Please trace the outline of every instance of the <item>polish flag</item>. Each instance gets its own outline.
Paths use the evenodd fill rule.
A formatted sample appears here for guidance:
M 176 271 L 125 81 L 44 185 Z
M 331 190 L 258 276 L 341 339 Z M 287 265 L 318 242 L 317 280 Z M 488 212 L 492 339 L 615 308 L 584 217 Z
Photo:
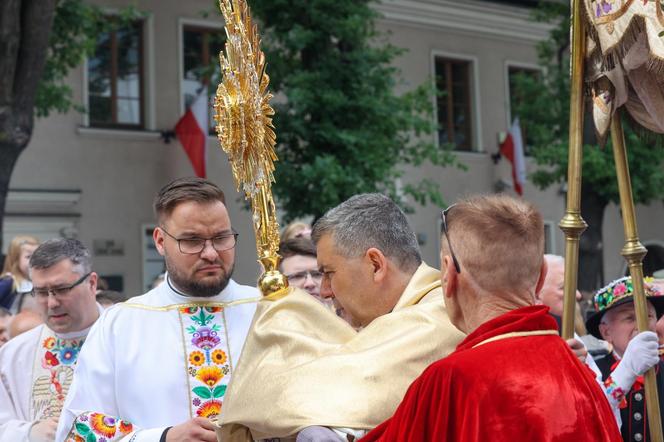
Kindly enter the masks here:
M 514 121 L 505 139 L 500 145 L 500 153 L 508 159 L 512 165 L 512 173 L 514 188 L 519 195 L 523 195 L 523 186 L 526 180 L 526 168 L 523 145 L 522 134 L 518 116 Z
M 208 101 L 207 88 L 204 87 L 182 117 L 178 122 L 175 128 L 175 134 L 181 143 L 191 162 L 195 173 L 199 177 L 206 178 L 206 143 L 209 129 L 208 120 Z

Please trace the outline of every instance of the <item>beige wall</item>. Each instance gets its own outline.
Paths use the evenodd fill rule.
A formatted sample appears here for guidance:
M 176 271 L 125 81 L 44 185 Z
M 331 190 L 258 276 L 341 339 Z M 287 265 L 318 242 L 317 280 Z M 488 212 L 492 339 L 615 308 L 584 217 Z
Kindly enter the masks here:
M 76 209 L 81 216 L 74 221 L 80 238 L 91 247 L 93 240 L 110 239 L 124 244 L 124 255 L 117 257 L 95 257 L 95 266 L 101 274 L 119 274 L 124 277 L 125 292 L 132 295 L 142 292 L 141 225 L 153 222 L 151 203 L 153 195 L 162 185 L 174 178 L 193 174 L 187 159 L 177 140 L 165 145 L 155 132 L 104 131 L 81 128 L 86 119 L 79 114 L 72 112 L 38 120 L 30 146 L 20 158 L 11 181 L 11 189 L 72 189 L 82 191 Z M 378 24 L 381 30 L 390 31 L 392 43 L 410 50 L 395 62 L 402 70 L 406 89 L 431 79 L 433 53 L 456 54 L 473 59 L 475 72 L 476 152 L 458 154 L 468 171 L 422 167 L 419 171 L 407 170 L 407 175 L 430 177 L 439 181 L 444 198 L 449 202 L 461 195 L 478 192 L 492 192 L 497 179 L 511 182 L 509 167 L 505 160 L 495 166 L 489 157 L 496 149 L 497 133 L 506 130 L 508 124 L 506 80 L 506 62 L 517 62 L 532 65 L 537 61 L 533 43 L 547 33 L 545 29 L 527 20 L 527 13 L 517 8 L 498 7 L 482 2 L 385 0 L 381 10 L 387 17 Z M 177 1 L 141 0 L 138 8 L 151 12 L 146 27 L 146 81 L 148 130 L 172 129 L 181 113 L 179 23 L 185 20 L 216 24 L 202 19 L 198 13 L 212 6 L 208 0 Z M 243 209 L 233 184 L 226 156 L 219 149 L 215 139 L 208 140 L 208 176 L 226 191 L 230 215 L 240 235 L 235 276 L 239 282 L 254 284 L 258 270 L 249 213 Z M 422 252 L 429 263 L 437 265 L 439 207 L 419 208 L 410 218 L 416 231 L 426 237 Z M 624 265 L 616 253 L 622 245 L 622 235 L 615 207 L 607 212 L 604 229 L 606 246 L 606 278 L 620 274 Z M 564 200 L 555 187 L 541 193 L 528 183 L 524 196 L 538 204 L 546 219 L 557 223 L 564 211 Z M 649 208 L 639 208 L 642 239 L 664 241 L 660 220 L 664 212 L 660 204 Z M 78 101 L 84 98 L 84 73 L 82 68 L 73 70 L 69 79 Z M 95 2 L 111 9 L 134 3 L 129 1 L 99 0 Z M 555 229 L 557 252 L 562 252 L 562 234 Z

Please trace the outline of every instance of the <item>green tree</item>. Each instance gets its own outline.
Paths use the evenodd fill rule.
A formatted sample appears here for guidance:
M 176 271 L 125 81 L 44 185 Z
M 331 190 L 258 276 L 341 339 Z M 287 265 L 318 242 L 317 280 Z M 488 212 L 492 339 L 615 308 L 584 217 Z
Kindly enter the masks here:
M 538 46 L 539 62 L 544 69 L 540 76 L 521 76 L 516 82 L 519 93 L 530 98 L 517 104 L 516 112 L 521 118 L 533 143 L 532 156 L 539 167 L 530 177 L 533 183 L 543 189 L 557 183 L 566 182 L 568 161 L 569 105 L 570 88 L 569 73 L 569 5 L 551 1 L 540 3 L 534 14 L 537 20 L 555 24 L 548 39 Z M 604 148 L 597 147 L 591 116 L 586 112 L 583 156 L 582 215 L 589 227 L 581 237 L 580 256 L 579 289 L 594 290 L 604 284 L 602 227 L 605 209 L 609 203 L 619 204 L 618 185 L 610 140 Z M 638 136 L 643 132 L 625 123 L 625 134 L 635 202 L 645 204 L 664 198 L 664 148 L 650 137 Z
M 442 149 L 430 140 L 436 128 L 432 116 L 432 87 L 424 85 L 400 96 L 394 94 L 399 81 L 399 72 L 391 63 L 402 51 L 386 42 L 373 25 L 378 15 L 371 7 L 372 0 L 255 0 L 250 3 L 254 16 L 259 20 L 272 88 L 277 93 L 275 125 L 277 129 L 279 163 L 277 167 L 275 191 L 279 204 L 285 209 L 287 219 L 310 215 L 318 218 L 328 209 L 355 194 L 363 192 L 382 191 L 389 194 L 408 210 L 406 195 L 421 205 L 427 202 L 442 204 L 437 185 L 433 181 L 404 178 L 403 165 L 418 166 L 426 161 L 443 166 L 457 163 L 449 149 Z M 399 190 L 396 184 L 403 176 L 405 185 Z
M 1 0 L 0 5 L 0 232 L 2 228 L 8 188 L 14 166 L 23 150 L 27 147 L 33 131 L 35 115 L 43 117 L 54 111 L 63 113 L 74 107 L 81 110 L 81 106 L 72 101 L 72 89 L 63 81 L 71 69 L 80 65 L 85 56 L 93 52 L 97 36 L 115 26 L 120 26 L 139 15 L 132 7 L 123 10 L 116 21 L 109 21 L 99 7 L 87 4 L 82 0 Z

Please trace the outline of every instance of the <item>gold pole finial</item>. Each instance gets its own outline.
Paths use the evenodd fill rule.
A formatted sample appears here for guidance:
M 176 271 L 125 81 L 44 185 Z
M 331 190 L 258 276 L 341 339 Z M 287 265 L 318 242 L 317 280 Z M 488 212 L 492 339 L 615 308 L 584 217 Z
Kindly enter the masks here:
M 260 39 L 256 25 L 252 20 L 246 0 L 219 0 L 219 6 L 225 20 L 226 41 L 224 53 L 220 54 L 222 80 L 217 89 L 214 103 L 216 128 L 222 149 L 228 154 L 237 189 L 243 191 L 247 200 L 251 201 L 252 219 L 256 239 L 258 259 L 265 270 L 259 281 L 259 288 L 265 297 L 288 286 L 286 278 L 278 271 L 279 256 L 278 251 L 280 236 L 271 188 L 273 180 L 274 163 L 277 159 L 275 151 L 276 138 L 272 121 L 274 111 L 270 103 L 273 96 L 268 89 L 269 78 L 265 71 L 265 57 L 260 47 Z

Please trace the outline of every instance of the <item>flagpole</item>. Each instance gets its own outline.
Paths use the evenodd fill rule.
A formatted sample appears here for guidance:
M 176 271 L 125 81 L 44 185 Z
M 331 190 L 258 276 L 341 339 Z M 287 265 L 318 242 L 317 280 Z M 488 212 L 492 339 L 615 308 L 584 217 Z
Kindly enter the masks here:
M 584 98 L 584 69 L 585 47 L 585 34 L 582 5 L 582 0 L 572 0 L 571 21 L 572 30 L 571 47 L 571 85 L 569 141 L 568 166 L 568 189 L 565 215 L 560 222 L 559 226 L 565 235 L 564 299 L 562 325 L 562 338 L 571 339 L 574 335 L 574 320 L 578 275 L 579 245 L 580 237 L 587 227 L 586 222 L 582 219 L 580 211 L 581 195 L 583 132 L 585 103 Z

